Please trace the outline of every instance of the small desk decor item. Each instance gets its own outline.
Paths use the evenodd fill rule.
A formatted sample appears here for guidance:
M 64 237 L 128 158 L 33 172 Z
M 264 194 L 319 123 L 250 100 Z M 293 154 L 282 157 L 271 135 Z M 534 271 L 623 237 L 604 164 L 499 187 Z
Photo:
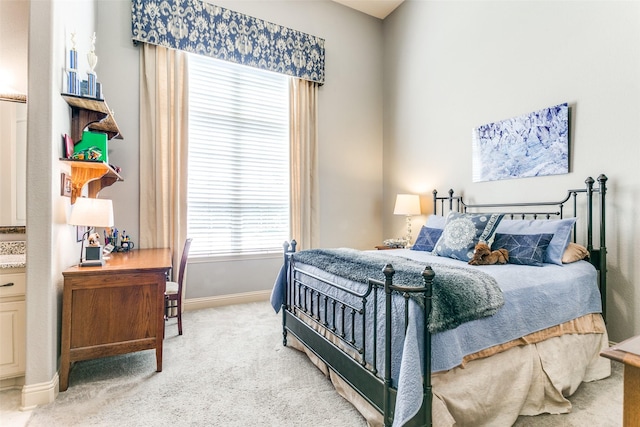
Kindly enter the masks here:
M 506 179 L 563 174 L 569 173 L 568 104 L 563 103 L 524 115 L 480 126 L 473 130 L 472 154 L 473 182 L 490 181 Z
M 89 227 L 82 237 L 80 260 L 79 266 L 100 266 L 104 265 L 104 261 L 102 257 L 102 248 L 100 245 L 98 232 L 91 234 L 93 227 L 111 227 L 114 222 L 112 201 L 107 199 L 103 199 L 79 197 L 73 206 L 68 223 L 72 225 Z M 88 238 L 88 245 L 85 253 L 84 242 L 85 238 Z
M 128 234 L 126 234 L 126 230 L 119 231 L 116 227 L 112 228 L 105 228 L 105 243 L 113 246 L 113 251 L 118 252 L 127 252 L 134 249 L 135 245 Z
M 85 262 L 95 262 L 96 264 L 103 265 L 103 260 L 102 256 L 103 250 L 102 246 L 100 244 L 100 237 L 99 233 L 94 232 L 89 235 L 88 240 L 88 245 L 85 251 Z
M 129 240 L 128 240 L 121 242 L 121 251 L 126 252 L 127 252 L 134 249 L 134 247 L 135 247 L 133 242 Z

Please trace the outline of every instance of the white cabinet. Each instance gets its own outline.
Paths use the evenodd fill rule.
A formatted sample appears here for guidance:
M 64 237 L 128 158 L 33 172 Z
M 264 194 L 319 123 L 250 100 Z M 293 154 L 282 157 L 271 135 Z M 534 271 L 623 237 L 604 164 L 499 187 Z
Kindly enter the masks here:
M 0 101 L 0 150 L 2 154 L 0 158 L 0 201 L 0 226 L 24 226 L 26 222 L 26 142 L 27 104 L 7 101 Z
M 25 290 L 26 286 L 24 269 L 19 267 L 14 269 L 4 269 L 0 274 L 0 379 L 12 378 L 24 375 L 26 362 L 25 354 L 26 344 L 26 319 Z

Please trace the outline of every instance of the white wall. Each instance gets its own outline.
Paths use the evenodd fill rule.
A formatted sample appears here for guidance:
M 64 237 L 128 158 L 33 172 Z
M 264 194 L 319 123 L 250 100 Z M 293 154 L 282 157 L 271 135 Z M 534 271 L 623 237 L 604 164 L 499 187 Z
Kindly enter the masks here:
M 432 188 L 445 193 L 450 187 L 480 202 L 561 199 L 568 188 L 581 188 L 586 177 L 605 173 L 609 178 L 607 201 L 608 261 L 608 326 L 611 339 L 617 341 L 640 333 L 640 182 L 636 171 L 640 153 L 640 2 L 604 1 L 549 2 L 459 1 L 453 2 L 408 0 L 384 21 L 384 107 L 384 213 L 392 212 L 395 192 L 419 191 L 429 199 Z M 567 101 L 571 108 L 570 173 L 565 175 L 479 183 L 471 183 L 471 130 L 476 126 L 530 112 Z M 387 214 L 384 219 L 384 235 L 399 235 L 403 226 L 402 220 Z
M 0 26 L 0 93 L 14 92 L 22 94 L 27 94 L 27 53 L 28 39 L 27 35 L 28 29 L 28 22 L 29 0 L 4 0 L 0 2 L 0 21 L 3 23 Z
M 94 15 L 93 2 L 61 0 L 48 2 L 32 2 L 29 15 L 28 117 L 27 134 L 27 287 L 26 293 L 27 317 L 27 347 L 26 386 L 22 395 L 37 400 L 22 402 L 26 405 L 41 403 L 38 398 L 54 392 L 54 380 L 58 367 L 60 322 L 61 314 L 62 271 L 78 261 L 80 247 L 75 238 L 75 228 L 67 225 L 67 217 L 70 207 L 70 198 L 60 196 L 60 173 L 69 169 L 59 159 L 62 155 L 62 133 L 69 133 L 71 117 L 69 106 L 61 97 L 65 58 L 70 33 L 75 30 L 78 35 L 78 49 L 86 52 L 93 29 Z M 31 384 L 38 384 L 34 390 L 30 389 Z
M 327 0 L 303 1 L 214 1 L 217 5 L 325 38 L 326 42 L 326 84 L 319 89 L 319 100 L 320 238 L 320 246 L 352 246 L 370 249 L 382 240 L 381 218 L 382 166 L 382 21 Z M 97 0 L 97 32 L 98 78 L 103 84 L 106 99 L 115 116 L 124 137 L 123 141 L 113 141 L 110 146 L 110 162 L 122 167 L 124 182 L 115 184 L 101 192 L 101 196 L 114 199 L 115 223 L 138 241 L 138 198 L 139 70 L 138 48 L 131 43 L 130 0 Z M 276 254 L 271 257 L 191 260 L 188 268 L 186 298 L 190 299 L 271 289 L 281 261 L 281 254 Z

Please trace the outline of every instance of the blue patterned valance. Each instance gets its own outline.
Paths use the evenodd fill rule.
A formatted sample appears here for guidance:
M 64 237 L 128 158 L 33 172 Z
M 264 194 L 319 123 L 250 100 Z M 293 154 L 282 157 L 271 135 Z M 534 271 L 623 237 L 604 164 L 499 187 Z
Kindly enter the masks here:
M 323 83 L 325 78 L 324 69 L 325 56 L 324 39 L 236 12 L 199 0 L 132 0 L 132 30 L 133 40 L 186 51 L 293 76 L 303 79 Z

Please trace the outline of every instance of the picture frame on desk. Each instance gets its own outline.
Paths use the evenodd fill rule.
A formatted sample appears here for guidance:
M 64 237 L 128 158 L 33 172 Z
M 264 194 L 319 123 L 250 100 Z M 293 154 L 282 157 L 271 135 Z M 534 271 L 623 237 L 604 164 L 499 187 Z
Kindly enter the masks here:
M 83 239 L 84 235 L 87 231 L 87 227 L 85 226 L 76 226 L 76 230 L 77 236 L 76 235 L 77 242 L 81 242 Z

